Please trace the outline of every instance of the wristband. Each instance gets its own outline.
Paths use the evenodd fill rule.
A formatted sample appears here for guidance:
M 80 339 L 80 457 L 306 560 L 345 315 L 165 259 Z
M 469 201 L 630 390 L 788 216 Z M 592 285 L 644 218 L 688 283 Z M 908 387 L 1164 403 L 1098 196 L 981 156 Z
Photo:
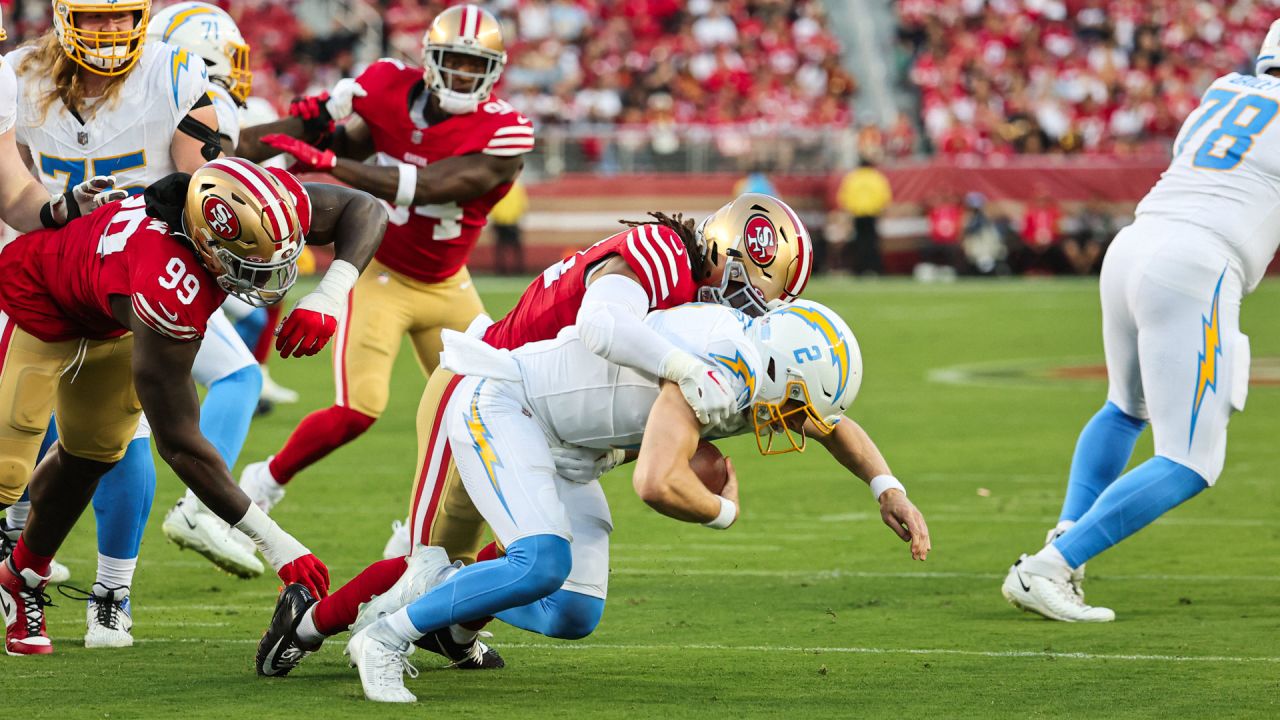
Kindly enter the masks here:
M 406 163 L 401 163 L 397 166 L 399 170 L 398 183 L 394 204 L 399 207 L 411 207 L 415 196 L 418 171 L 416 166 Z
M 901 482 L 892 475 L 885 474 L 873 478 L 870 484 L 870 488 L 874 497 L 878 502 L 883 493 L 888 490 L 895 489 L 900 491 L 905 495 L 906 491 Z
M 47 229 L 55 229 L 61 226 L 55 220 L 52 211 L 51 202 L 48 202 L 40 207 L 39 215 L 42 226 Z
M 324 295 L 338 302 L 344 302 L 358 279 L 360 272 L 355 266 L 345 260 L 337 259 L 333 261 L 314 291 Z
M 284 530 L 254 503 L 250 503 L 248 510 L 235 527 L 250 538 L 276 571 L 300 557 L 309 554 L 309 550 Z
M 702 524 L 706 527 L 714 529 L 726 529 L 736 520 L 738 511 L 737 505 L 732 501 L 722 496 L 717 496 L 720 502 L 721 507 L 718 515 L 715 519 Z

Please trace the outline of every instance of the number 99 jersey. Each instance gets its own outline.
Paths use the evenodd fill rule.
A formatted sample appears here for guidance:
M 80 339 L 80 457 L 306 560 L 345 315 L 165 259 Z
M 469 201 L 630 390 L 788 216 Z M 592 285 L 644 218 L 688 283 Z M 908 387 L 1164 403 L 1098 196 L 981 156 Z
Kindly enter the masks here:
M 402 163 L 423 167 L 449 157 L 480 153 L 501 157 L 514 157 L 531 151 L 534 146 L 533 124 L 505 101 L 492 96 L 472 113 L 453 115 L 433 125 L 423 125 L 422 111 L 429 97 L 421 70 L 390 59 L 371 64 L 357 79 L 368 95 L 354 99 L 353 108 L 368 127 L 380 163 L 394 165 Z M 464 202 L 406 207 L 388 206 L 390 221 L 375 258 L 391 269 L 422 283 L 439 283 L 453 276 L 464 266 L 487 221 L 488 212 L 511 188 L 507 182 L 480 196 Z
M 1175 141 L 1173 160 L 1158 182 L 1137 207 L 1136 214 L 1202 227 L 1209 241 L 1216 241 L 1237 264 L 1245 279 L 1246 293 L 1257 285 L 1280 244 L 1280 223 L 1275 215 L 1280 211 L 1280 123 L 1274 122 L 1280 111 L 1280 78 L 1233 73 L 1217 79 L 1204 94 L 1200 106 L 1187 117 Z
M 82 338 L 101 340 L 119 337 L 129 331 L 116 320 L 111 309 L 111 296 L 130 297 L 134 311 L 151 329 L 174 340 L 190 341 L 202 338 L 209 318 L 227 297 L 187 243 L 171 235 L 167 224 L 146 215 L 143 197 L 133 197 L 107 205 L 58 229 L 27 232 L 0 250 L 0 306 L 24 331 L 47 343 Z

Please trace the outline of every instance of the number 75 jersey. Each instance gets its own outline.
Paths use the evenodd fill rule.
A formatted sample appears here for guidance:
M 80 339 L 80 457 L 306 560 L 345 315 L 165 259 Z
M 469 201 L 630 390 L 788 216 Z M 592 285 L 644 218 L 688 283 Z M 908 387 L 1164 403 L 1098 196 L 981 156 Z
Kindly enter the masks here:
M 1198 108 L 1189 115 L 1176 138 L 1170 166 L 1135 210 L 1138 217 L 1147 216 L 1199 226 L 1238 262 L 1249 291 L 1257 285 L 1280 244 L 1280 121 L 1280 78 L 1233 73 L 1217 79 L 1205 93 Z
M 146 215 L 144 198 L 133 197 L 107 205 L 56 230 L 40 230 L 22 235 L 0 250 L 0 307 L 26 332 L 48 343 L 83 338 L 97 340 L 118 337 L 129 331 L 114 318 L 111 307 L 112 296 L 129 297 L 135 314 L 156 332 L 178 341 L 192 341 L 202 338 L 209 318 L 227 297 L 187 242 L 172 235 L 167 224 Z

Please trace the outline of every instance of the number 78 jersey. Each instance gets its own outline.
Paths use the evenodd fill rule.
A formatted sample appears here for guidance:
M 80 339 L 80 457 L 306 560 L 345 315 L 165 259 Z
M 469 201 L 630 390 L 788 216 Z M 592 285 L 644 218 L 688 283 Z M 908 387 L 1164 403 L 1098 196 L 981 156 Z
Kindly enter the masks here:
M 1280 244 L 1280 122 L 1274 122 L 1280 114 L 1280 78 L 1233 73 L 1217 79 L 1204 94 L 1200 106 L 1187 117 L 1174 143 L 1172 161 L 1155 186 L 1137 206 L 1136 215 L 1171 220 L 1201 227 L 1238 261 L 1249 291 L 1257 285 Z
M 135 314 L 156 332 L 178 341 L 192 341 L 202 338 L 209 318 L 227 297 L 187 243 L 173 236 L 165 223 L 147 216 L 143 197 L 132 197 L 106 206 L 59 229 L 27 232 L 0 250 L 0 307 L 26 332 L 48 343 L 81 338 L 98 340 L 118 337 L 129 331 L 114 318 L 110 304 L 113 296 L 129 297 Z

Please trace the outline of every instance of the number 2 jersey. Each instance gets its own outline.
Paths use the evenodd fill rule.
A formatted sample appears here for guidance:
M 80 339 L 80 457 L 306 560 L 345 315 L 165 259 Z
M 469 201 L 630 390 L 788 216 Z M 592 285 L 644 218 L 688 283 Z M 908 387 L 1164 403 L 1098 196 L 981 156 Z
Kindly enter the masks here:
M 0 250 L 0 307 L 26 332 L 48 343 L 83 338 L 98 340 L 118 337 L 129 331 L 115 319 L 111 307 L 111 296 L 129 296 L 135 314 L 158 333 L 183 342 L 202 338 L 208 320 L 227 297 L 185 241 L 172 236 L 166 223 L 147 216 L 142 196 L 109 204 L 56 230 L 40 230 L 22 235 Z
M 689 255 L 676 230 L 657 224 L 644 224 L 613 235 L 547 269 L 531 283 L 508 314 L 485 331 L 483 338 L 489 345 L 504 349 L 515 349 L 527 343 L 554 338 L 563 328 L 574 325 L 586 291 L 588 276 L 592 268 L 615 255 L 621 257 L 638 278 L 648 297 L 650 310 L 666 309 L 692 302 L 696 296 L 698 286 L 693 279 Z
M 29 147 L 38 177 L 50 193 L 60 193 L 94 175 L 115 175 L 117 187 L 139 195 L 147 185 L 175 171 L 171 153 L 172 140 L 180 121 L 207 95 L 208 83 L 204 61 L 186 51 L 159 41 L 148 41 L 137 64 L 128 74 L 116 102 L 79 119 L 58 99 L 49 104 L 46 112 L 41 109 L 52 80 L 22 72 L 25 59 L 35 50 L 30 46 L 17 49 L 5 58 L 17 73 L 19 102 L 16 142 Z
M 424 125 L 423 110 L 429 98 L 420 68 L 410 68 L 395 60 L 381 60 L 368 67 L 357 79 L 368 95 L 354 98 L 353 108 L 369 128 L 379 164 L 410 164 L 421 168 L 449 157 L 480 153 L 501 157 L 514 157 L 531 151 L 534 146 L 533 124 L 505 101 L 492 96 L 472 113 L 451 116 L 433 125 Z M 480 196 L 464 202 L 405 207 L 388 205 L 390 221 L 375 258 L 390 268 L 419 282 L 436 283 L 453 276 L 464 266 L 485 225 L 489 211 L 511 188 L 507 182 Z
M 1136 208 L 1136 218 L 1150 217 L 1198 226 L 1238 263 L 1245 289 L 1255 288 L 1280 245 L 1280 123 L 1273 122 L 1280 108 L 1280 78 L 1233 73 L 1217 79 L 1205 93 L 1199 107 L 1188 116 L 1175 140 L 1173 161 L 1157 183 Z

